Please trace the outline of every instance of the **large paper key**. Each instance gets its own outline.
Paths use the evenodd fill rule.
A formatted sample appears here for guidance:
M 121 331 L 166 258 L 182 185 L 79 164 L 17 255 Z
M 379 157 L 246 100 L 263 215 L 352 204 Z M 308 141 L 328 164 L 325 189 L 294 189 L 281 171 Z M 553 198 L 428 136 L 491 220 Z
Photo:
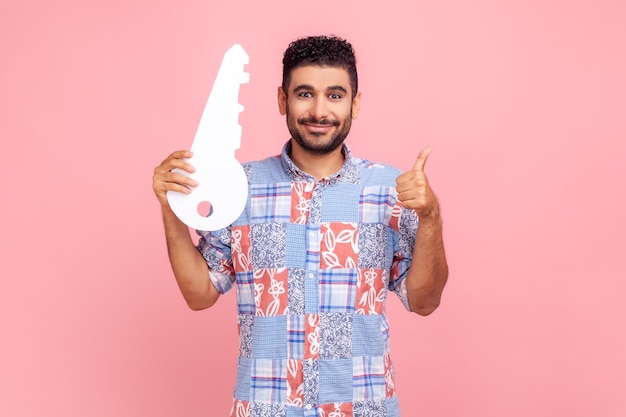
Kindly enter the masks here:
M 238 117 L 243 108 L 238 102 L 239 86 L 249 81 L 249 74 L 242 69 L 249 61 L 249 57 L 241 45 L 235 44 L 225 53 L 211 92 L 205 107 L 191 147 L 193 156 L 187 160 L 197 169 L 192 173 L 183 172 L 200 184 L 189 194 L 171 191 L 167 192 L 168 201 L 173 211 L 182 222 L 195 229 L 205 231 L 215 230 L 228 226 L 238 218 L 245 206 L 247 199 L 247 179 L 242 167 L 235 157 L 235 150 L 240 147 L 241 137 L 241 127 L 238 123 Z M 209 214 L 200 212 L 210 206 Z

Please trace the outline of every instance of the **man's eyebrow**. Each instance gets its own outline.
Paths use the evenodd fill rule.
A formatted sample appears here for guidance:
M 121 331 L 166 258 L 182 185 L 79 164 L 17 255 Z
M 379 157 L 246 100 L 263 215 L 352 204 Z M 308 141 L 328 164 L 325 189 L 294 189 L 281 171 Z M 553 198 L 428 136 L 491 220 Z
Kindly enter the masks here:
M 305 91 L 309 91 L 314 90 L 313 86 L 305 84 L 301 84 L 294 87 L 293 92 L 298 93 L 296 92 Z
M 314 90 L 314 87 L 310 85 L 306 84 L 302 84 L 295 86 L 292 92 L 297 93 L 301 91 L 310 91 Z M 340 85 L 334 85 L 336 86 L 331 86 L 326 88 L 326 91 L 338 91 L 347 94 L 347 92 L 346 88 Z
M 340 85 L 335 85 L 337 86 L 332 86 L 327 88 L 327 91 L 337 91 L 341 92 L 345 94 L 347 94 L 347 89 Z

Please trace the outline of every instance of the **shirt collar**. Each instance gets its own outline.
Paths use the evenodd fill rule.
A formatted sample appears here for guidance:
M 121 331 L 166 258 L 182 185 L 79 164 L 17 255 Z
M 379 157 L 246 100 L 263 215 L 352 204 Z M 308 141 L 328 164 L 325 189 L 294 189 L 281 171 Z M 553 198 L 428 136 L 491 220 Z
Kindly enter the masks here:
M 357 168 L 353 161 L 351 152 L 347 144 L 343 143 L 342 146 L 342 153 L 344 156 L 344 162 L 341 168 L 333 174 L 320 180 L 332 184 L 339 182 L 349 182 L 349 178 L 354 178 L 357 170 Z M 283 147 L 281 155 L 282 164 L 285 171 L 293 181 L 298 182 L 316 180 L 310 175 L 298 168 L 289 156 L 291 149 L 291 141 L 287 141 Z

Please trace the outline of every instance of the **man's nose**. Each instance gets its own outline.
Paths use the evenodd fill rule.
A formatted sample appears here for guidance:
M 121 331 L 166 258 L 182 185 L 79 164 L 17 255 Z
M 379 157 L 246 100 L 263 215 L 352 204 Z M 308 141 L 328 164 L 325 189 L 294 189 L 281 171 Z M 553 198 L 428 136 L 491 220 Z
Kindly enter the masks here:
M 324 96 L 320 96 L 315 99 L 311 110 L 313 118 L 314 116 L 318 121 L 328 116 L 328 105 L 327 101 Z

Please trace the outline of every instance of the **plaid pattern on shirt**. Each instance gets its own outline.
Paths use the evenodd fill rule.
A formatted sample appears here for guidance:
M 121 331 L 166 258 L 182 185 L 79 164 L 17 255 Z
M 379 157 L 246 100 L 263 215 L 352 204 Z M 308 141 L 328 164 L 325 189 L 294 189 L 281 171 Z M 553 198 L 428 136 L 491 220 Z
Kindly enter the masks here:
M 389 347 L 388 326 L 384 305 L 389 290 L 396 293 L 407 308 L 405 278 L 411 259 L 418 222 L 414 212 L 402 208 L 396 198 L 395 181 L 400 172 L 391 166 L 373 163 L 352 156 L 347 145 L 343 146 L 344 166 L 333 176 L 318 180 L 299 170 L 288 157 L 289 141 L 280 155 L 244 165 L 249 183 L 248 203 L 242 215 L 228 228 L 212 232 L 201 232 L 198 246 L 211 270 L 210 279 L 221 293 L 228 292 L 236 283 L 240 342 L 237 380 L 231 417 L 345 416 L 364 417 L 396 417 L 400 416 Z

